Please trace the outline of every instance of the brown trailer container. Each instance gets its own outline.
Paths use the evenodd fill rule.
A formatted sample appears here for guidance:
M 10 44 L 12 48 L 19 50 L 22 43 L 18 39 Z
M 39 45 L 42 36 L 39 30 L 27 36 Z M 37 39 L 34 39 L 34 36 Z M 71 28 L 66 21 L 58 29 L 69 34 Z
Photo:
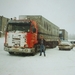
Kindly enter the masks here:
M 30 20 L 35 20 L 37 22 L 38 28 L 38 38 L 39 36 L 39 35 L 43 35 L 46 41 L 46 45 L 49 47 L 56 47 L 58 45 L 59 37 L 59 27 L 54 24 L 42 16 L 40 15 L 21 15 L 20 14 L 19 19 L 26 19 L 26 18 Z

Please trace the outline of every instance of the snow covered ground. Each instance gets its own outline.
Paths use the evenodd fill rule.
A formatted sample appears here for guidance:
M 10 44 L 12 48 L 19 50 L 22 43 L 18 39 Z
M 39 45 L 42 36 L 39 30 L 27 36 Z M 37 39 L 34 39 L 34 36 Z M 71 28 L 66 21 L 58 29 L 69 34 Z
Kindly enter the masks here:
M 47 49 L 46 52 L 46 56 L 45 58 L 42 53 L 42 56 L 39 56 L 39 53 L 34 56 L 29 56 L 13 55 L 9 55 L 9 53 L 5 51 L 4 50 L 3 48 L 4 38 L 0 38 L 0 75 L 75 75 L 75 48 L 74 48 L 70 51 L 59 51 L 58 48 L 59 47 L 57 47 L 53 49 Z

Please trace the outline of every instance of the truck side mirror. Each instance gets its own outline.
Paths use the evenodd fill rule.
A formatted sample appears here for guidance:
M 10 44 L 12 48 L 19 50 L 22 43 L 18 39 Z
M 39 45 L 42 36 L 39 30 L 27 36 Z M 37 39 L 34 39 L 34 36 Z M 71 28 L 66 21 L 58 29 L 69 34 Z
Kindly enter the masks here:
M 37 32 L 36 31 L 36 28 L 33 28 L 33 33 Z

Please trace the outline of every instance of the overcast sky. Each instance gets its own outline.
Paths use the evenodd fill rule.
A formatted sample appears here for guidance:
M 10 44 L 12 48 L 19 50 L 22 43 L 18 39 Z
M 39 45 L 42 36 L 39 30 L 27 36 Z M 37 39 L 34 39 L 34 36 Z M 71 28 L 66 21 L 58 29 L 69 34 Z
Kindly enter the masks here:
M 2 16 L 9 18 L 13 17 L 11 18 L 16 17 L 18 18 L 20 14 L 21 15 L 41 15 L 52 22 L 53 23 L 57 25 L 60 29 L 64 29 L 68 31 L 69 34 L 75 34 L 74 31 L 75 33 L 75 0 L 0 0 L 0 16 L 4 15 Z

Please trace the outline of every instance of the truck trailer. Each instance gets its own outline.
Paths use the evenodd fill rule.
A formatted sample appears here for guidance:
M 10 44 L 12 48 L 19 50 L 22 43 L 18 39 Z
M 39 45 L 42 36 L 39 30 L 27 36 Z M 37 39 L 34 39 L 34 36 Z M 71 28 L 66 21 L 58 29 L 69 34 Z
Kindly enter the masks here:
M 9 21 L 6 28 L 5 35 L 4 50 L 9 52 L 10 54 L 19 53 L 32 53 L 34 55 L 38 50 L 39 52 L 39 47 L 38 40 L 40 35 L 44 35 L 43 36 L 46 41 L 46 47 L 48 47 L 53 48 L 57 46 L 59 41 L 59 27 L 55 25 L 51 22 L 42 16 L 40 15 L 20 15 L 19 18 L 19 20 L 14 19 L 10 20 Z

